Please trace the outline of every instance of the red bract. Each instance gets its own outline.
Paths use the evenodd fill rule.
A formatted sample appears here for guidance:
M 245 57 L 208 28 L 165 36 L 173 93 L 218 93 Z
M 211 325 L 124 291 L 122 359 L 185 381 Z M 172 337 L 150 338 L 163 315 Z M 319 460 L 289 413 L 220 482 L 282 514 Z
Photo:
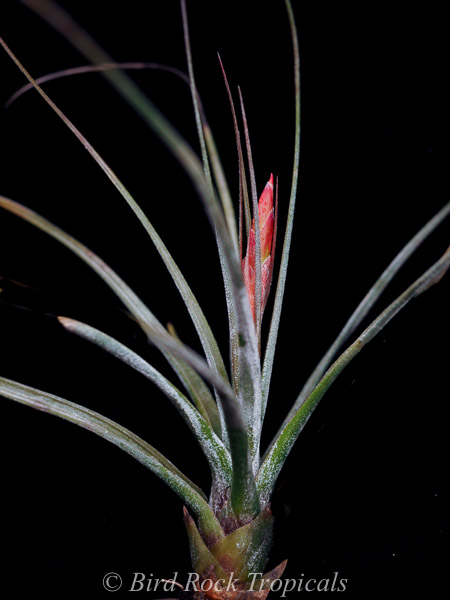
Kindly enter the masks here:
M 259 200 L 258 207 L 261 253 L 261 316 L 262 316 L 267 300 L 270 288 L 272 271 L 274 241 L 274 229 L 275 219 L 273 203 L 273 175 L 271 174 L 270 178 L 263 191 Z M 244 281 L 248 295 L 253 317 L 256 323 L 255 305 L 256 297 L 256 267 L 255 258 L 256 250 L 255 223 L 253 219 L 247 246 L 247 252 L 245 257 L 242 262 L 242 266 Z

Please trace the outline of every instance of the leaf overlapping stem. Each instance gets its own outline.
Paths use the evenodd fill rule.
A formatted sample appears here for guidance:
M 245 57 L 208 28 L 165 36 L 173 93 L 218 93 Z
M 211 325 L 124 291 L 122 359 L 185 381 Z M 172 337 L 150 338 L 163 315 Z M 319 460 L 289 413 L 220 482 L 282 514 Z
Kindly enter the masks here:
M 218 208 L 209 168 L 209 162 L 198 103 L 192 60 L 185 2 L 181 0 L 185 44 L 193 103 L 205 174 L 206 183 L 209 187 L 209 194 L 204 199 L 205 206 L 215 232 L 220 256 L 230 317 L 230 343 L 231 351 L 238 349 L 239 385 L 238 397 L 244 414 L 246 436 L 243 431 L 235 437 L 238 450 L 233 455 L 251 452 L 250 472 L 243 472 L 243 462 L 241 458 L 234 482 L 234 487 L 243 488 L 243 482 L 248 482 L 243 490 L 244 497 L 252 497 L 254 506 L 258 506 L 252 474 L 259 467 L 260 410 L 261 402 L 259 358 L 255 358 L 251 318 L 246 293 L 243 302 L 241 290 L 244 288 L 239 261 L 235 222 L 228 226 Z M 248 438 L 248 449 L 245 450 L 244 437 Z M 232 498 L 236 497 L 232 489 Z

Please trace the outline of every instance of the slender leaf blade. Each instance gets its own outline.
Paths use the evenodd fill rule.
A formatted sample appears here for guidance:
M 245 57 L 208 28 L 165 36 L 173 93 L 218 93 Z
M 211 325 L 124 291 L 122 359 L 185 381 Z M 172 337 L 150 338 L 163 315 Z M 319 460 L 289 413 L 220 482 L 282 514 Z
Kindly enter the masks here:
M 212 171 L 222 205 L 225 217 L 232 240 L 233 245 L 238 248 L 236 219 L 230 192 L 229 188 L 222 165 L 217 147 L 210 127 L 200 104 L 200 109 L 206 146 L 211 165 Z
M 263 414 L 267 404 L 279 327 L 287 273 L 291 243 L 297 193 L 300 152 L 300 56 L 298 39 L 294 16 L 290 0 L 285 0 L 290 26 L 293 47 L 294 63 L 295 109 L 295 135 L 293 169 L 292 180 L 287 222 L 277 285 L 272 316 L 264 359 L 262 375 Z
M 185 48 L 187 59 L 191 93 L 205 176 L 206 181 L 209 186 L 211 198 L 215 198 L 215 192 L 210 172 L 208 147 L 213 149 L 215 172 L 222 172 L 220 160 L 214 144 L 209 128 L 206 124 L 206 120 L 202 120 L 202 113 L 195 81 L 188 25 L 188 20 L 185 0 L 181 0 L 181 6 Z M 231 358 L 233 385 L 236 391 L 236 361 L 238 345 L 238 335 L 236 313 L 229 263 L 225 255 L 223 236 L 218 234 L 217 225 L 214 227 L 224 285 L 228 315 Z M 227 188 L 218 188 L 225 192 L 225 196 L 221 195 L 222 206 L 224 210 L 227 233 L 236 254 L 238 250 L 235 221 L 230 199 L 227 195 Z M 207 146 L 205 132 L 208 133 L 209 146 Z M 222 413 L 222 405 L 218 402 Z
M 273 445 L 263 462 L 257 477 L 258 490 L 261 496 L 262 505 L 268 501 L 279 473 L 285 461 L 300 433 L 317 405 L 336 378 L 362 349 L 370 341 L 389 323 L 391 319 L 413 299 L 428 289 L 439 281 L 450 267 L 450 246 L 446 253 L 404 292 L 382 312 L 331 366 L 311 393 L 292 418 L 285 426 Z
M 212 472 L 215 485 L 224 493 L 231 485 L 232 472 L 231 459 L 228 452 L 209 425 L 197 410 L 175 386 L 165 377 L 140 356 L 112 337 L 84 323 L 65 317 L 59 317 L 58 319 L 65 329 L 97 345 L 137 371 L 152 382 L 169 398 L 189 427 L 206 456 Z
M 249 206 L 247 185 L 245 175 L 245 167 L 240 139 L 240 135 L 234 103 L 223 64 L 219 54 L 218 56 L 230 104 L 237 147 L 239 168 L 239 262 L 242 263 L 242 253 L 243 239 L 242 230 L 243 226 L 242 221 L 242 209 L 243 201 L 245 204 L 245 212 L 247 223 L 247 236 L 251 226 L 251 219 Z M 237 328 L 235 309 L 230 312 L 230 325 L 232 328 L 230 331 L 230 344 L 231 360 L 233 384 L 235 392 L 239 397 L 239 389 L 241 381 L 241 375 L 239 367 L 239 338 Z
M 282 426 L 288 422 L 306 399 L 327 369 L 336 353 L 354 332 L 363 320 L 402 266 L 419 247 L 422 243 L 450 213 L 450 201 L 437 214 L 433 216 L 402 249 L 391 262 L 367 293 L 350 317 L 336 339 L 318 364 L 302 390 L 292 408 L 288 414 Z
M 195 118 L 201 151 L 201 155 L 206 178 L 213 192 L 213 187 L 209 162 L 211 157 L 208 148 L 212 148 L 215 159 L 215 167 L 221 175 L 218 180 L 223 182 L 223 170 L 221 166 L 220 159 L 212 139 L 207 146 L 206 140 L 204 122 L 202 118 L 202 112 L 200 109 L 198 92 L 195 80 L 190 40 L 186 2 L 185 0 L 181 0 L 181 7 L 185 49 L 187 60 L 190 86 Z M 237 231 L 235 217 L 230 195 L 226 186 L 225 189 L 221 185 L 219 192 L 225 191 L 225 194 L 220 193 L 220 196 L 226 220 L 229 235 L 237 253 L 238 249 Z
M 186 502 L 199 518 L 202 529 L 209 532 L 219 540 L 223 534 L 221 528 L 211 509 L 207 503 L 203 492 L 184 475 L 168 460 L 160 453 L 146 442 L 122 426 L 95 412 L 65 399 L 5 378 L 0 377 L 0 395 L 18 402 L 59 417 L 71 422 L 98 435 L 114 444 L 135 458 L 159 477 Z
M 111 62 L 94 65 L 84 65 L 77 67 L 67 68 L 40 76 L 35 78 L 35 82 L 40 85 L 56 80 L 67 77 L 113 70 L 141 70 L 146 69 L 166 71 L 176 75 L 183 80 L 189 85 L 188 79 L 185 73 L 171 66 L 153 62 Z M 8 99 L 4 105 L 5 109 L 9 107 L 20 97 L 24 94 L 34 89 L 32 83 L 27 83 L 17 90 Z
M 248 239 L 251 223 L 251 212 L 250 208 L 247 183 L 246 179 L 245 166 L 242 147 L 240 139 L 240 134 L 236 112 L 234 104 L 233 98 L 224 66 L 219 53 L 218 53 L 218 57 L 222 72 L 231 110 L 237 148 L 238 157 L 240 196 L 240 207 L 244 206 L 246 225 L 246 234 Z M 240 216 L 239 235 L 240 241 L 239 239 L 240 248 L 242 245 L 242 216 Z M 241 251 L 241 259 L 242 257 L 242 249 Z
M 217 405 L 209 389 L 204 382 L 198 375 L 195 370 L 190 367 L 187 363 L 180 362 L 179 368 L 180 370 L 179 377 L 183 382 L 194 404 L 199 412 L 212 428 L 220 439 L 222 439 L 221 423 Z M 179 340 L 179 338 L 172 324 L 166 325 L 170 335 Z
M 258 201 L 255 172 L 253 163 L 251 145 L 248 125 L 242 93 L 240 87 L 238 87 L 242 118 L 244 126 L 245 139 L 246 143 L 247 156 L 249 167 L 251 190 L 255 236 L 255 308 L 256 334 L 259 348 L 261 344 L 261 326 L 262 314 L 261 301 L 262 297 L 261 266 L 261 239 L 259 218 Z M 260 412 L 261 408 L 259 408 L 259 414 L 254 417 L 260 419 Z

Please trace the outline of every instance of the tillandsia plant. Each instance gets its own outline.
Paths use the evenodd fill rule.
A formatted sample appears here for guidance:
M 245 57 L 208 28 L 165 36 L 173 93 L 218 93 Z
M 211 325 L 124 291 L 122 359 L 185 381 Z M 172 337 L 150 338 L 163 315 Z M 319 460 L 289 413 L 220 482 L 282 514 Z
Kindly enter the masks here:
M 290 34 L 293 52 L 295 131 L 292 153 L 293 169 L 289 193 L 285 181 L 278 187 L 277 173 L 256 179 L 246 110 L 244 104 L 245 88 L 236 96 L 228 79 L 226 59 L 218 61 L 234 129 L 238 162 L 238 191 L 231 193 L 196 84 L 185 0 L 181 1 L 182 28 L 188 73 L 174 72 L 189 85 L 200 150 L 200 157 L 127 74 L 129 69 L 163 66 L 116 62 L 53 0 L 21 0 L 60 32 L 91 65 L 77 69 L 86 72 L 100 72 L 163 142 L 187 173 L 208 217 L 215 238 L 224 288 L 228 320 L 228 349 L 221 348 L 191 287 L 149 219 L 152 207 L 137 202 L 100 153 L 44 90 L 46 80 L 73 74 L 76 70 L 67 70 L 36 79 L 14 51 L 14 40 L 2 40 L 3 48 L 41 98 L 84 147 L 131 208 L 150 237 L 183 300 L 200 340 L 202 352 L 195 351 L 178 336 L 176 323 L 165 326 L 151 310 L 151 300 L 145 304 L 119 274 L 84 244 L 37 212 L 6 196 L 0 196 L 0 206 L 52 237 L 86 263 L 116 294 L 134 321 L 173 369 L 167 376 L 130 347 L 104 331 L 69 316 L 58 316 L 58 322 L 68 331 L 100 347 L 151 381 L 173 403 L 207 459 L 212 483 L 207 494 L 158 450 L 127 428 L 80 403 L 57 396 L 50 385 L 44 391 L 9 378 L 0 377 L 0 393 L 7 398 L 70 421 L 106 439 L 137 459 L 171 488 L 182 500 L 196 590 L 193 597 L 230 600 L 264 599 L 282 576 L 287 563 L 269 564 L 274 522 L 271 500 L 281 469 L 311 414 L 338 375 L 405 305 L 438 282 L 450 266 L 450 252 L 442 247 L 442 256 L 368 324 L 363 320 L 404 263 L 450 212 L 450 202 L 428 221 L 399 252 L 368 291 L 292 403 L 272 441 L 262 448 L 262 430 L 270 397 L 284 392 L 271 390 L 271 380 L 277 344 L 292 239 L 300 157 L 300 52 L 294 14 L 289 0 L 277 3 L 277 10 L 285 12 L 285 35 Z M 202 235 L 194 221 L 187 226 L 188 237 Z M 287 221 L 279 226 L 278 195 Z M 171 199 L 174 215 L 185 197 Z

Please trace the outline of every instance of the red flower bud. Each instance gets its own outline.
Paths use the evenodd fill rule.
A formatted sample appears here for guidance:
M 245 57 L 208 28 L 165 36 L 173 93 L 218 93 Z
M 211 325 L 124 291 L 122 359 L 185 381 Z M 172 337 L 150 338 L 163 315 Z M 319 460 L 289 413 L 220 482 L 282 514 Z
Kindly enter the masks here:
M 273 175 L 271 174 L 270 178 L 263 191 L 259 200 L 258 207 L 261 253 L 261 316 L 263 312 L 266 304 L 270 286 L 272 269 L 271 268 L 274 231 L 273 185 Z M 253 220 L 247 244 L 247 252 L 245 257 L 242 262 L 242 266 L 244 281 L 247 291 L 254 320 L 256 320 L 255 309 L 255 295 L 256 257 L 255 224 Z

